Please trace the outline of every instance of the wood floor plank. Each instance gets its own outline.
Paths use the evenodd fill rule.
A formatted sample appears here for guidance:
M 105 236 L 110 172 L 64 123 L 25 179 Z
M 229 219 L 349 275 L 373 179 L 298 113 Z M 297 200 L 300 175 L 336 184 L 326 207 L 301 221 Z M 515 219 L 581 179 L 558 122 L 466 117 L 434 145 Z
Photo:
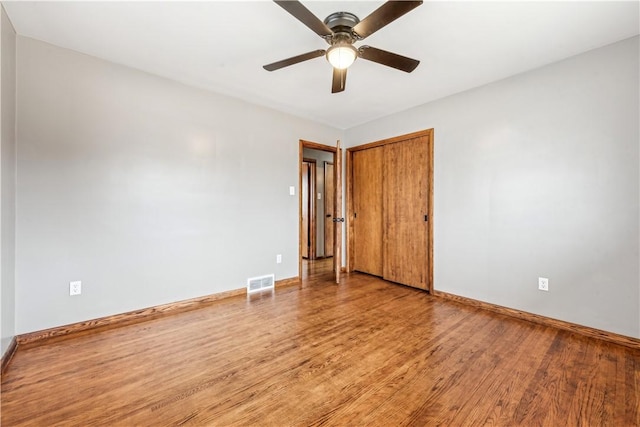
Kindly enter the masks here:
M 398 393 L 405 394 L 411 392 L 409 386 L 416 374 L 426 369 L 431 365 L 432 371 L 436 370 L 439 362 L 435 356 L 442 353 L 441 359 L 446 359 L 450 357 L 450 349 L 462 348 L 461 344 L 451 340 L 444 346 L 443 342 L 448 338 L 445 333 L 435 335 L 428 333 L 420 335 L 414 330 L 406 329 L 404 333 L 396 335 L 384 342 L 384 347 L 391 350 L 393 355 L 388 358 L 382 357 L 364 363 L 369 367 L 370 373 L 366 376 L 357 376 L 357 381 L 345 379 L 349 387 L 349 392 L 339 410 L 332 410 L 317 421 L 331 425 L 348 425 L 358 423 L 367 423 L 372 417 L 379 421 L 392 422 L 384 412 L 383 407 Z M 469 315 L 463 313 L 451 314 L 449 320 L 455 322 L 447 329 L 452 331 L 463 325 L 470 328 L 474 327 L 463 320 Z M 409 336 L 417 343 L 422 343 L 416 346 L 407 346 L 404 337 Z M 404 404 L 395 408 L 391 412 L 396 412 L 405 407 L 412 407 Z
M 511 323 L 511 319 L 506 318 L 501 320 L 509 325 L 504 334 L 497 340 L 494 349 L 494 363 L 487 368 L 485 386 L 469 396 L 464 406 L 457 415 L 456 419 L 461 425 L 474 424 L 481 424 L 486 426 L 505 425 L 509 424 L 517 403 L 525 391 L 524 383 L 528 373 L 537 368 L 541 362 L 541 357 L 536 353 L 531 353 L 531 348 L 547 347 L 551 337 L 540 333 L 540 329 L 534 325 L 518 325 L 518 322 Z M 510 374 L 504 376 L 505 371 Z
M 580 364 L 574 366 L 582 371 L 580 382 L 572 384 L 571 391 L 573 396 L 567 409 L 568 413 L 567 425 L 570 425 L 584 418 L 593 420 L 598 425 L 602 425 L 610 418 L 613 401 L 609 400 L 607 394 L 608 386 L 612 387 L 612 393 L 615 392 L 615 359 L 609 358 L 602 351 L 603 347 L 595 348 L 587 344 L 583 349 L 584 358 Z M 553 420 L 548 414 L 547 424 Z M 610 369 L 613 364 L 613 370 Z
M 625 419 L 635 421 L 635 425 L 640 425 L 640 357 L 636 354 L 626 354 L 625 367 L 624 399 L 625 403 Z
M 435 390 L 428 398 L 423 401 L 421 406 L 411 414 L 410 420 L 416 425 L 450 425 L 463 416 L 461 414 L 475 395 L 484 395 L 496 360 L 495 346 L 486 346 L 486 342 L 496 342 L 504 330 L 503 320 L 488 315 L 485 323 L 478 322 L 476 332 L 473 337 L 466 340 L 464 346 L 466 357 L 448 363 L 440 371 L 440 375 L 443 380 L 438 385 L 439 391 Z M 455 395 L 459 397 L 454 400 L 443 398 L 449 395 Z
M 554 370 L 554 363 L 559 363 L 564 365 L 566 362 L 566 357 L 571 357 L 570 349 L 565 344 L 565 334 L 559 331 L 555 331 L 553 341 L 549 347 L 545 349 L 545 356 L 539 367 L 533 371 L 527 381 L 528 387 L 517 407 L 514 415 L 514 419 L 518 425 L 529 425 L 535 422 L 541 425 L 548 412 L 556 413 L 555 408 L 551 405 L 558 404 L 549 397 L 554 396 L 559 386 L 558 384 L 561 379 L 558 370 Z M 566 395 L 566 399 L 571 398 Z
M 8 426 L 107 426 L 232 425 L 241 426 L 448 425 L 639 426 L 640 376 L 640 351 L 449 301 L 363 274 L 349 274 L 338 287 L 331 281 L 331 259 L 313 263 L 313 272 L 304 274 L 302 283 L 268 292 L 218 301 L 206 307 L 153 320 L 17 350 L 1 381 L 1 422 Z

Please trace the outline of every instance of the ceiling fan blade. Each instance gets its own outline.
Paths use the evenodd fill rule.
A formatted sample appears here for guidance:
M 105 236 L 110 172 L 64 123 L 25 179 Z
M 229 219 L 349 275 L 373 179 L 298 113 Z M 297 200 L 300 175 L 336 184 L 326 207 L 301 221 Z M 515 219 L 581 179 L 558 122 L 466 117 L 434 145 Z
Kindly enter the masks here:
M 327 27 L 325 23 L 318 18 L 303 5 L 299 1 L 289 0 L 274 0 L 274 2 L 280 6 L 305 25 L 321 37 L 331 36 L 333 34 L 332 30 Z
M 347 69 L 341 69 L 333 68 L 332 91 L 332 93 L 336 93 L 344 91 L 346 86 L 346 81 Z
M 353 30 L 362 40 L 420 5 L 424 2 L 422 1 L 388 1 L 381 6 L 353 27 Z
M 361 58 L 384 65 L 409 73 L 411 72 L 419 65 L 420 61 L 400 55 L 365 45 L 358 49 Z
M 279 61 L 269 64 L 263 66 L 264 69 L 268 71 L 273 71 L 292 65 L 308 60 L 316 58 L 325 55 L 326 51 L 321 49 L 299 55 Z

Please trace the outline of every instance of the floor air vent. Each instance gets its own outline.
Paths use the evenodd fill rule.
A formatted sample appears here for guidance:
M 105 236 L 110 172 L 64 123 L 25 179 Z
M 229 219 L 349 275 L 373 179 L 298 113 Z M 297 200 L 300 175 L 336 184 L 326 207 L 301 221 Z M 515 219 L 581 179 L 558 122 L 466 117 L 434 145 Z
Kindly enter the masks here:
M 258 277 L 250 278 L 247 281 L 247 293 L 250 293 L 267 289 L 274 289 L 275 275 L 271 274 L 272 275 L 266 275 Z

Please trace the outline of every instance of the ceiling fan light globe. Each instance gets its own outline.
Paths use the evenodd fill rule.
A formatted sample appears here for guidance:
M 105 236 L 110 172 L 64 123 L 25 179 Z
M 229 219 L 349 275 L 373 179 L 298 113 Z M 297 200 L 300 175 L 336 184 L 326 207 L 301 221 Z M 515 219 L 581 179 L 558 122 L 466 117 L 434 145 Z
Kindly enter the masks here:
M 353 64 L 357 57 L 357 50 L 351 45 L 334 45 L 327 50 L 326 56 L 328 61 L 334 68 L 341 69 L 345 69 Z

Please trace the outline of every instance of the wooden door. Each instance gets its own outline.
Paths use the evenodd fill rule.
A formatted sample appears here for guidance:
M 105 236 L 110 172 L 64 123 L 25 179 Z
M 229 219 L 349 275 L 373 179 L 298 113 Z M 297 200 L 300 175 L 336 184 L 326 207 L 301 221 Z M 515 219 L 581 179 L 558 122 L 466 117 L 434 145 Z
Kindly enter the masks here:
M 342 255 L 341 251 L 342 245 L 342 226 L 344 222 L 344 218 L 342 218 L 342 181 L 341 177 L 342 167 L 342 151 L 339 139 L 336 144 L 336 152 L 334 158 L 335 161 L 334 176 L 335 191 L 334 196 L 335 216 L 334 220 L 339 221 L 340 222 L 334 222 L 334 267 L 336 282 L 339 285 L 342 265 Z
M 329 162 L 324 162 L 324 220 L 325 224 L 324 229 L 324 247 L 325 249 L 324 256 L 329 257 L 333 256 L 334 250 L 334 225 L 333 221 L 335 208 L 335 188 L 334 181 L 335 177 L 334 164 Z
M 429 255 L 428 240 L 429 168 L 429 149 L 427 137 L 422 136 L 385 146 L 384 179 L 384 247 L 383 278 L 388 280 L 423 289 L 429 289 L 428 270 Z
M 353 211 L 351 216 L 354 236 L 353 259 L 353 269 L 362 272 L 378 276 L 383 276 L 383 165 L 384 147 L 381 146 L 353 152 L 352 159 L 352 177 Z

